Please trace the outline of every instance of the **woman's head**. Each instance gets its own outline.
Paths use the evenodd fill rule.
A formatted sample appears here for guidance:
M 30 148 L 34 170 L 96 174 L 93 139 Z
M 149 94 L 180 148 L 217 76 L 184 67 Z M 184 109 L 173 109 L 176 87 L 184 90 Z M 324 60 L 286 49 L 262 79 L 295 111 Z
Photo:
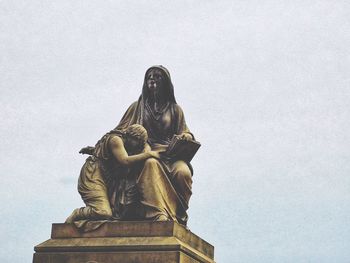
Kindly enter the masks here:
M 161 70 L 157 68 L 153 68 L 148 71 L 147 72 L 145 82 L 146 80 L 147 91 L 148 89 L 149 93 L 156 93 L 163 89 L 165 83 L 166 78 L 162 70 Z
M 156 96 L 161 99 L 170 102 L 176 103 L 174 95 L 173 85 L 172 84 L 169 71 L 165 67 L 161 66 L 151 66 L 146 72 L 144 80 L 142 95 L 144 99 Z

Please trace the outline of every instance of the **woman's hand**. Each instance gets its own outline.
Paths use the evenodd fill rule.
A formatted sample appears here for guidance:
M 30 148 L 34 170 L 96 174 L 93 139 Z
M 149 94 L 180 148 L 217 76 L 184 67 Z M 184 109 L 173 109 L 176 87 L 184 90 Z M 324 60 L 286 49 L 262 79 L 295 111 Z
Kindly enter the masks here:
M 157 150 L 155 151 L 151 151 L 147 152 L 149 153 L 151 157 L 158 159 L 160 159 L 160 155 L 163 151 L 164 153 L 164 150 Z
M 189 141 L 189 140 L 193 140 L 193 138 L 191 134 L 189 133 L 182 133 L 180 136 L 181 139 Z

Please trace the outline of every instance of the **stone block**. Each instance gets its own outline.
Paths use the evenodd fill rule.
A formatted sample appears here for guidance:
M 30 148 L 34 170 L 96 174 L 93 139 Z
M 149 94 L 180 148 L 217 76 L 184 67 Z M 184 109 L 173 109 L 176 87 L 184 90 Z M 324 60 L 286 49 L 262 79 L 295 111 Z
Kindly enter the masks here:
M 51 240 L 50 239 L 36 246 L 33 259 L 33 263 L 108 263 L 114 262 L 151 263 L 177 263 L 214 262 L 214 247 L 207 242 L 177 223 L 170 221 L 165 222 L 108 222 L 104 224 L 98 229 L 91 232 L 81 232 L 72 224 L 52 224 Z

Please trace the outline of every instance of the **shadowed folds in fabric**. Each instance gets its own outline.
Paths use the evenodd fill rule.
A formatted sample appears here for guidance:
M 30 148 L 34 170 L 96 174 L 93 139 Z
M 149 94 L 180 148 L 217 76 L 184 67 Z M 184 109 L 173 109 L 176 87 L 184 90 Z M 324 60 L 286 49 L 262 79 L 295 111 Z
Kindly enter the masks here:
M 193 169 L 190 164 L 180 160 L 158 159 L 150 158 L 143 162 L 135 164 L 130 167 L 121 166 L 113 155 L 109 143 L 113 135 L 122 137 L 126 129 L 134 124 L 141 124 L 148 132 L 148 143 L 152 150 L 166 150 L 174 135 L 180 135 L 184 134 L 194 139 L 186 124 L 182 109 L 176 102 L 169 72 L 163 66 L 155 66 L 147 70 L 141 95 L 138 101 L 134 102 L 127 110 L 116 128 L 104 136 L 97 142 L 92 156 L 88 158 L 81 171 L 78 185 L 78 189 L 86 205 L 85 209 L 76 210 L 77 219 L 84 219 L 74 223 L 85 231 L 96 228 L 107 219 L 126 220 L 173 220 L 186 225 L 188 204 L 191 195 Z M 158 92 L 153 94 L 147 85 L 152 69 L 162 73 L 162 80 L 157 84 Z M 103 220 L 95 223 L 88 222 L 92 220 Z
M 115 130 L 124 130 L 131 125 L 136 123 L 144 126 L 148 132 L 149 138 L 148 142 L 152 150 L 163 149 L 167 148 L 173 136 L 187 133 L 192 135 L 186 124 L 184 115 L 182 110 L 175 100 L 173 87 L 169 72 L 163 66 L 154 66 L 147 70 L 145 76 L 142 94 L 137 102 L 134 102 L 128 109 Z M 146 219 L 156 218 L 165 214 L 171 219 L 185 224 L 187 220 L 187 214 L 188 204 L 192 191 L 192 168 L 189 163 L 181 161 L 161 160 L 151 159 L 146 161 L 142 170 L 138 178 L 137 185 L 140 190 L 141 202 L 146 207 L 145 215 Z M 163 107 L 158 111 L 154 112 L 151 107 L 150 96 L 147 87 L 147 74 L 153 69 L 158 69 L 163 72 L 164 82 L 162 89 L 164 89 L 163 95 L 166 100 Z

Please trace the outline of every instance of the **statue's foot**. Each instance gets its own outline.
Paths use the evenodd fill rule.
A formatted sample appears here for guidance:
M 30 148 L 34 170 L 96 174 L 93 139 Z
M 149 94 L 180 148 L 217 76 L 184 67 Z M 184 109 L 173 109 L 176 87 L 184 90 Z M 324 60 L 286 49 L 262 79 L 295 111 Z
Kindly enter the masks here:
M 74 223 L 72 222 L 76 221 L 76 219 L 79 213 L 79 208 L 76 208 L 66 220 L 65 223 Z

